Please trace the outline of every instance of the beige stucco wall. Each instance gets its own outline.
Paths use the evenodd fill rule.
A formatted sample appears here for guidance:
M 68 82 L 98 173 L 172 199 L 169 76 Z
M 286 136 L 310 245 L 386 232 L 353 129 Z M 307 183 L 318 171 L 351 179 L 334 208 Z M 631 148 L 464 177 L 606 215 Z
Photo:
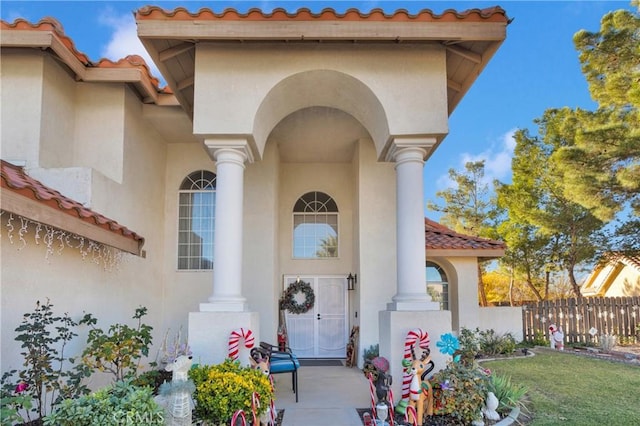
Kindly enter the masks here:
M 42 239 L 38 246 L 32 238 L 24 237 L 28 244 L 20 250 L 18 244 L 11 245 L 3 226 L 2 247 L 2 370 L 19 366 L 19 345 L 13 341 L 15 328 L 25 312 L 32 311 L 36 301 L 50 298 L 57 312 L 68 312 L 76 320 L 85 312 L 94 313 L 103 329 L 116 322 L 134 324 L 130 319 L 136 307 L 145 306 L 150 310 L 145 322 L 154 327 L 156 341 L 158 345 L 167 325 L 164 317 L 173 318 L 176 307 L 162 305 L 165 295 L 164 262 L 166 142 L 144 119 L 140 101 L 129 89 L 120 84 L 94 86 L 76 82 L 53 62 L 44 66 L 47 76 L 40 85 L 43 96 L 27 96 L 20 90 L 3 90 L 3 113 L 2 120 L 3 158 L 23 160 L 46 183 L 47 169 L 57 174 L 54 187 L 64 193 L 66 184 L 72 186 L 77 183 L 60 178 L 58 174 L 66 168 L 46 169 L 46 165 L 83 166 L 90 171 L 84 183 L 91 208 L 145 237 L 145 257 L 127 255 L 116 267 L 108 268 L 88 256 L 84 261 L 78 250 L 66 246 L 59 255 L 54 242 L 54 254 L 45 259 L 46 249 Z M 3 52 L 3 89 L 6 81 L 19 84 L 28 94 L 32 87 L 39 87 L 37 74 L 27 81 L 19 81 L 19 74 L 32 75 L 31 71 L 41 60 L 39 51 L 31 55 L 5 61 Z M 32 116 L 31 126 L 24 126 L 24 119 L 18 119 L 5 105 L 18 105 Z M 70 355 L 82 347 L 83 339 L 82 335 L 70 349 Z M 47 131 L 46 137 L 31 129 L 41 127 Z M 60 153 L 54 154 L 57 149 L 68 155 L 63 159 Z M 5 66 L 11 71 L 5 80 Z M 38 151 L 46 154 L 39 158 Z M 48 161 L 42 165 L 45 156 Z
M 325 73 L 330 82 L 316 80 L 312 86 L 302 80 L 298 89 L 288 91 L 288 97 L 274 109 L 266 120 L 273 120 L 272 126 L 293 111 L 308 106 L 326 106 L 342 109 L 361 120 L 373 135 L 378 135 L 377 126 L 383 126 L 392 135 L 447 134 L 447 115 L 445 49 L 438 45 L 406 46 L 372 46 L 340 44 L 319 44 L 314 47 L 273 44 L 223 46 L 200 43 L 196 47 L 196 61 L 194 111 L 194 133 L 204 135 L 252 135 L 257 128 L 260 132 L 272 130 L 260 128 L 264 124 L 255 122 L 261 104 L 275 86 L 292 75 L 321 70 L 338 72 L 356 80 L 368 87 L 383 109 L 387 121 L 372 118 L 368 113 L 372 102 L 361 102 L 347 91 L 353 86 L 345 85 L 344 93 L 329 84 L 341 80 L 338 73 Z M 380 138 L 375 141 L 379 155 L 388 141 Z M 257 140 L 257 151 L 261 155 L 266 140 Z
M 43 53 L 33 53 L 34 51 L 3 49 L 0 64 L 1 80 L 0 78 L 1 120 L 1 158 L 8 160 L 19 160 L 24 161 L 28 164 L 37 164 L 39 160 L 39 143 L 41 132 L 40 124 L 42 115 L 43 77 L 44 64 Z
M 395 171 L 392 163 L 376 162 L 376 153 L 371 140 L 362 140 L 357 144 L 359 153 L 357 167 L 358 202 L 357 213 L 359 254 L 357 258 L 359 275 L 355 295 L 358 299 L 351 314 L 353 322 L 360 325 L 360 345 L 358 363 L 362 364 L 362 351 L 372 345 L 379 344 L 378 321 L 379 312 L 385 310 L 397 290 L 396 259 Z M 359 318 L 353 318 L 357 311 Z

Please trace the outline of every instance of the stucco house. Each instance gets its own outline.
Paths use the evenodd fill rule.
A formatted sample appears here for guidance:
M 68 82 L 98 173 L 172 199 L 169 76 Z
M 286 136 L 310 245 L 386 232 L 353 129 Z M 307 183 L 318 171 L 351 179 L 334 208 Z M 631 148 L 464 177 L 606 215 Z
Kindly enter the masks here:
M 621 253 L 611 253 L 606 256 L 606 261 L 597 264 L 581 286 L 580 289 L 582 296 L 589 297 L 623 297 L 640 296 L 640 257 Z
M 126 321 L 141 304 L 149 309 L 148 321 L 161 337 L 167 329 L 187 329 L 191 347 L 200 362 L 220 362 L 226 355 L 230 332 L 241 327 L 251 329 L 258 340 L 275 342 L 279 320 L 279 299 L 289 284 L 299 279 L 311 285 L 316 301 L 312 309 L 301 315 L 286 314 L 290 343 L 301 357 L 344 357 L 350 328 L 360 326 L 360 349 L 377 343 L 398 377 L 406 332 L 419 326 L 430 334 L 433 348 L 441 333 L 476 327 L 521 333 L 519 309 L 477 307 L 476 266 L 478 259 L 502 256 L 503 243 L 462 236 L 424 218 L 423 166 L 448 133 L 448 118 L 505 38 L 508 19 L 502 8 L 435 14 L 427 10 L 418 14 L 324 10 L 320 13 L 251 10 L 247 13 L 175 10 L 146 7 L 135 12 L 139 36 L 169 85 L 163 88 L 138 56 L 94 62 L 81 53 L 54 18 L 36 22 L 1 22 L 2 146 L 2 370 L 18 366 L 19 357 L 12 331 L 37 300 L 49 297 L 57 310 L 77 315 L 89 310 L 105 325 Z M 438 275 L 427 293 L 425 266 Z M 445 357 L 434 351 L 436 365 L 444 367 Z M 358 278 L 350 291 L 346 283 L 349 274 Z M 71 350 L 79 350 L 83 342 L 78 338 Z M 434 302 L 430 294 L 447 296 Z

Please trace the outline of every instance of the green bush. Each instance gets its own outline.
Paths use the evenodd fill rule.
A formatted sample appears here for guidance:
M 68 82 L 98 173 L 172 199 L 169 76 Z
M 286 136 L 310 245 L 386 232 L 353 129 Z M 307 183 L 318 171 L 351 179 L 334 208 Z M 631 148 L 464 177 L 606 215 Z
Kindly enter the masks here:
M 510 376 L 505 375 L 491 374 L 488 388 L 499 400 L 498 412 L 503 415 L 507 414 L 516 407 L 524 408 L 523 399 L 527 391 L 526 387 L 520 384 L 514 384 L 511 380 Z
M 364 349 L 363 353 L 364 361 L 371 360 L 379 356 L 379 344 L 374 344 L 376 345 L 370 345 L 368 349 Z
M 257 393 L 261 402 L 258 414 L 264 413 L 268 406 L 268 402 L 273 398 L 273 392 L 269 378 L 259 370 L 246 367 L 241 367 L 239 362 L 228 359 L 223 363 L 218 365 L 193 367 L 189 372 L 189 376 L 196 386 L 194 397 L 196 404 L 195 414 L 197 419 L 215 424 L 228 422 L 236 411 L 242 410 L 246 413 L 251 411 L 253 394 Z
M 44 426 L 135 426 L 143 424 L 149 426 L 164 425 L 164 413 L 162 408 L 154 401 L 151 388 L 134 386 L 130 381 L 116 382 L 117 383 L 91 394 L 74 399 L 66 399 L 49 415 L 44 420 Z
M 45 303 L 36 302 L 35 310 L 24 314 L 21 324 L 15 329 L 17 342 L 21 342 L 24 369 L 4 372 L 1 383 L 1 410 L 3 422 L 9 417 L 26 421 L 41 418 L 65 398 L 70 398 L 88 393 L 88 388 L 81 381 L 91 375 L 91 369 L 80 363 L 72 367 L 76 359 L 67 356 L 65 352 L 67 345 L 77 334 L 74 329 L 91 315 L 87 315 L 77 324 L 68 314 L 56 315 L 53 310 L 53 304 L 47 299 Z
M 534 333 L 534 338 L 532 342 L 533 346 L 549 346 L 550 342 L 549 341 L 546 337 L 546 335 L 544 331 L 537 329 L 536 329 Z
M 434 414 L 451 416 L 464 424 L 469 424 L 478 418 L 487 395 L 489 386 L 489 377 L 484 370 L 476 366 L 469 366 L 462 363 L 451 362 L 445 368 L 434 375 L 431 381 L 434 392 Z
M 460 349 L 453 355 L 460 355 L 460 359 L 463 364 L 467 366 L 472 366 L 474 363 L 480 352 L 480 344 L 478 336 L 479 329 L 477 327 L 475 333 L 474 331 L 463 327 L 460 332 L 459 341 Z
M 480 351 L 483 355 L 487 356 L 504 354 L 509 355 L 515 350 L 516 342 L 513 336 L 509 333 L 502 334 L 498 334 L 492 329 L 479 331 L 479 339 Z
M 149 350 L 152 343 L 152 327 L 142 323 L 142 319 L 147 313 L 147 308 L 140 307 L 135 310 L 133 318 L 137 320 L 137 324 L 135 328 L 120 324 L 111 325 L 106 333 L 102 329 L 95 327 L 97 321 L 93 318 L 83 321 L 92 327 L 87 338 L 87 345 L 82 354 L 83 363 L 93 369 L 112 373 L 116 381 L 121 381 L 127 378 L 136 378 L 142 357 L 149 355 Z

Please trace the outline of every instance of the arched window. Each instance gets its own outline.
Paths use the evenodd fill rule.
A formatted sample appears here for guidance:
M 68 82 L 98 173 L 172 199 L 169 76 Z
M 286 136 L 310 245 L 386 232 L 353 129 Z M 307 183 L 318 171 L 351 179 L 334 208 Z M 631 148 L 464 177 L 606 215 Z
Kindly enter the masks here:
M 180 186 L 179 195 L 178 224 L 178 270 L 213 270 L 213 247 L 215 212 L 216 186 L 216 175 L 210 171 L 200 170 L 190 174 L 185 178 Z
M 293 257 L 299 259 L 322 258 L 334 258 L 338 256 L 338 208 L 334 200 L 327 194 L 320 192 L 308 192 L 298 199 L 293 209 Z
M 445 271 L 438 265 L 432 262 L 428 261 L 426 263 L 426 270 L 427 292 L 432 298 L 434 302 L 439 302 L 441 310 L 449 310 L 449 297 L 448 280 Z

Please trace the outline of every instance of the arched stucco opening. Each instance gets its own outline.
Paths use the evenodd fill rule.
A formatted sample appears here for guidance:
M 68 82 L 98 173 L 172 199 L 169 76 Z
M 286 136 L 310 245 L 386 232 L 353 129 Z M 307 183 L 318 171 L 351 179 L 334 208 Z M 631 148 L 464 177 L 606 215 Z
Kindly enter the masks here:
M 253 134 L 258 155 L 262 157 L 269 134 L 280 121 L 295 111 L 310 107 L 326 107 L 341 110 L 357 119 L 369 133 L 374 143 L 378 157 L 380 156 L 389 138 L 389 129 L 386 113 L 381 103 L 371 89 L 359 80 L 347 74 L 331 70 L 313 70 L 294 74 L 282 80 L 271 89 L 261 103 L 256 113 L 253 130 Z

